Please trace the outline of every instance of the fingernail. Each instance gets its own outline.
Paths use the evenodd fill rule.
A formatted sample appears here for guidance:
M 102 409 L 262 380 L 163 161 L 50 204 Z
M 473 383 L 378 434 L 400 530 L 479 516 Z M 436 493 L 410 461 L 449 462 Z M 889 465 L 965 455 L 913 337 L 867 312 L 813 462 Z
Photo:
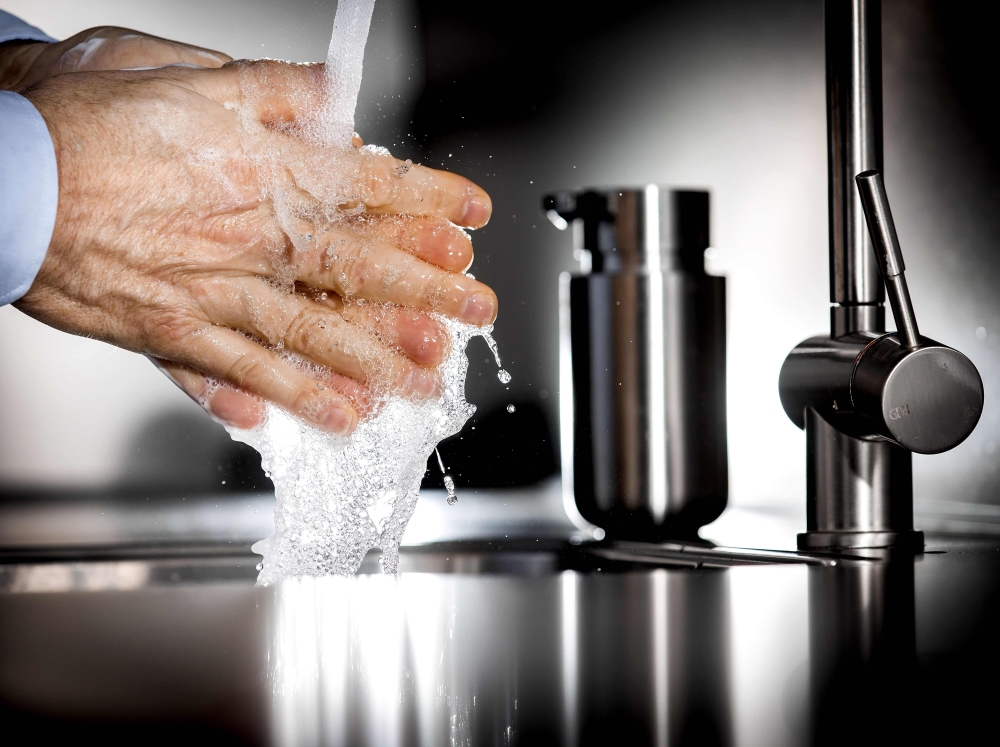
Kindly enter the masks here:
M 429 372 L 419 368 L 413 368 L 407 376 L 405 388 L 408 393 L 427 399 L 434 397 L 440 392 L 440 385 L 436 376 Z
M 323 413 L 320 419 L 320 423 L 325 430 L 341 435 L 346 435 L 352 431 L 355 419 L 352 413 L 339 406 L 335 406 Z
M 251 429 L 261 424 L 264 419 L 264 409 L 263 404 L 251 396 L 244 393 L 219 388 L 208 403 L 209 412 L 217 419 L 228 425 L 243 429 Z
M 481 325 L 491 322 L 495 314 L 495 302 L 492 294 L 480 292 L 481 293 L 475 293 L 468 297 L 464 303 L 460 315 L 462 320 L 472 324 Z
M 461 223 L 466 226 L 475 227 L 479 227 L 485 225 L 488 221 L 491 214 L 491 204 L 487 198 L 477 197 L 473 197 L 466 202 Z

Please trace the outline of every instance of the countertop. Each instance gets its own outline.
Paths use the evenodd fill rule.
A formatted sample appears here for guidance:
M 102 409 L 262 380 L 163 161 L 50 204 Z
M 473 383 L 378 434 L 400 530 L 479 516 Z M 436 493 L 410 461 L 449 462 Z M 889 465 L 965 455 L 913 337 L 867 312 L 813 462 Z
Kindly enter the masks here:
M 396 745 L 534 745 L 563 744 L 738 745 L 986 743 L 996 740 L 997 665 L 1000 661 L 1000 544 L 988 517 L 950 517 L 949 532 L 929 531 L 926 552 L 915 557 L 837 558 L 673 545 L 581 544 L 554 514 L 509 497 L 534 523 L 522 532 L 489 530 L 464 540 L 428 532 L 403 548 L 399 577 L 383 577 L 373 554 L 356 577 L 295 580 L 272 587 L 255 587 L 257 558 L 239 538 L 167 543 L 164 536 L 86 542 L 82 528 L 46 545 L 0 541 L 0 721 L 8 744 L 88 740 L 109 744 Z M 15 501 L 0 507 L 41 536 L 55 510 L 83 510 L 67 499 L 40 518 Z

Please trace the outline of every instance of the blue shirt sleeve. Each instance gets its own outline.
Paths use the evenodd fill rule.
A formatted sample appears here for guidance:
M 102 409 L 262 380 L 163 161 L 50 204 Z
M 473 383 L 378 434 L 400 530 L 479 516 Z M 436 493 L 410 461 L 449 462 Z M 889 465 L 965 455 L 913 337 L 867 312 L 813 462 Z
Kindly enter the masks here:
M 57 41 L 39 29 L 24 22 L 15 16 L 0 10 L 0 43 L 19 40 L 26 41 L 53 42 Z
M 0 305 L 6 305 L 19 299 L 28 291 L 44 259 L 53 233 L 58 203 L 58 172 L 54 147 L 45 120 L 27 99 L 13 92 L 0 91 Z

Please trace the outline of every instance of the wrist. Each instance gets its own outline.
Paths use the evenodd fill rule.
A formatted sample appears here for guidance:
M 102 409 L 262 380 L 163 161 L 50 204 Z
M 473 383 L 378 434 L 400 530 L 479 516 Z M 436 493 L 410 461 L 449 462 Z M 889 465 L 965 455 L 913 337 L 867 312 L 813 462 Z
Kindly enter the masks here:
M 32 82 L 30 74 L 32 68 L 39 57 L 46 48 L 51 44 L 46 42 L 14 40 L 8 42 L 0 43 L 0 90 L 20 91 Z

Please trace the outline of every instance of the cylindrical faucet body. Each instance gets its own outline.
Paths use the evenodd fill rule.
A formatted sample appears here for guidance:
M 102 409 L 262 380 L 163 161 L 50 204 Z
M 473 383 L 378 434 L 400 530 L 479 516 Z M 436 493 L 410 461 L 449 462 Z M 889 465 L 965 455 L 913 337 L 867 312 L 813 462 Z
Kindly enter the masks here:
M 787 358 L 780 377 L 781 399 L 792 420 L 807 431 L 807 532 L 799 535 L 800 548 L 836 550 L 922 544 L 922 535 L 912 532 L 912 484 L 909 455 L 899 445 L 880 440 L 874 429 L 856 415 L 851 393 L 854 369 L 864 349 L 885 330 L 884 290 L 855 179 L 858 173 L 882 169 L 881 48 L 880 0 L 825 0 L 827 95 L 830 284 L 831 292 L 830 338 L 814 338 L 798 346 Z M 900 513 L 909 516 L 898 528 L 892 522 Z
M 856 175 L 869 170 L 882 170 L 882 124 L 880 0 L 825 0 L 829 182 L 830 271 L 831 296 L 831 336 L 836 337 L 855 332 L 880 332 L 884 330 L 884 292 L 855 179 Z
M 786 414 L 807 433 L 807 532 L 799 535 L 799 547 L 812 550 L 848 550 L 874 548 L 923 549 L 923 533 L 913 530 L 911 453 L 937 454 L 955 447 L 970 435 L 981 416 L 984 392 L 981 377 L 972 362 L 960 352 L 920 335 L 904 276 L 904 263 L 881 174 L 882 149 L 880 0 L 825 0 L 828 111 L 831 309 L 831 335 L 806 339 L 786 357 L 779 379 L 779 391 Z M 885 335 L 883 302 L 887 285 L 899 332 Z

